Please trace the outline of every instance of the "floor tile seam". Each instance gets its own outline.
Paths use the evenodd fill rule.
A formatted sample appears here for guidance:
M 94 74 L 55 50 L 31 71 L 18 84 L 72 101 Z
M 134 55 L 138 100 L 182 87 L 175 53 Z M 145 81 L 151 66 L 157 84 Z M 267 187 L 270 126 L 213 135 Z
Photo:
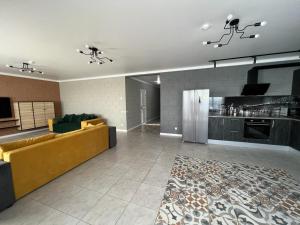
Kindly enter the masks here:
M 155 210 L 142 206 L 140 206 L 134 203 L 129 202 L 125 208 L 124 209 L 122 213 L 116 221 L 114 225 L 117 225 L 120 219 L 124 214 L 124 213 L 128 207 L 130 203 L 131 204 L 132 204 L 138 207 L 141 207 L 149 209 L 153 211 Z M 155 219 L 153 222 L 155 222 L 156 218 Z
M 84 221 L 80 218 L 74 216 L 70 214 L 65 212 L 53 207 L 53 206 L 46 204 L 42 202 L 40 202 L 36 200 L 31 200 L 34 201 L 40 204 L 49 208 L 51 208 L 51 209 L 66 215 L 71 217 L 80 221 L 84 222 L 86 221 Z
M 77 186 L 81 189 L 77 194 L 79 193 L 84 190 L 95 192 L 96 192 L 102 195 L 95 203 L 95 205 L 94 203 L 87 212 L 88 213 L 85 213 L 82 217 L 82 218 L 77 217 L 70 214 L 62 211 L 58 209 L 53 207 L 52 204 L 54 204 L 59 201 L 59 199 L 51 204 L 47 204 L 34 199 L 32 199 L 32 200 L 41 204 L 48 207 L 56 210 L 57 211 L 61 212 L 65 214 L 81 221 L 86 222 L 82 220 L 83 217 L 87 215 L 90 210 L 98 203 L 99 200 L 103 198 L 106 193 L 103 193 L 93 190 L 83 187 L 79 186 Z M 76 195 L 72 195 L 71 198 L 75 197 L 77 195 L 75 194 Z M 74 186 L 76 186 L 75 184 Z

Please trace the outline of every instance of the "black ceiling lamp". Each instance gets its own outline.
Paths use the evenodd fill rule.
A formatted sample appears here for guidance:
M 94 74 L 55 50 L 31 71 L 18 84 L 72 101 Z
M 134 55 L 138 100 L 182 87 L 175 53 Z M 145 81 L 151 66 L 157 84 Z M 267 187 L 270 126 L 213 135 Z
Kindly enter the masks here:
M 224 30 L 229 31 L 230 32 L 223 34 L 219 40 L 215 41 L 205 41 L 204 40 L 203 45 L 207 45 L 214 44 L 214 48 L 217 48 L 225 46 L 229 44 L 234 34 L 235 33 L 240 35 L 240 39 L 248 39 L 259 38 L 260 35 L 258 34 L 253 34 L 246 36 L 245 35 L 245 30 L 249 27 L 255 27 L 264 26 L 268 23 L 266 21 L 254 23 L 254 24 L 247 25 L 243 28 L 239 29 L 239 24 L 240 20 L 237 18 L 233 18 L 233 15 L 230 14 L 227 18 L 225 22 Z M 225 42 L 221 43 L 223 39 L 225 36 L 229 36 L 229 38 L 227 42 Z
M 9 65 L 6 65 L 6 67 L 10 68 L 17 69 L 21 72 L 35 73 L 44 74 L 44 72 L 40 71 L 33 67 L 30 66 L 35 63 L 32 61 L 28 61 L 30 62 L 23 62 L 21 67 Z
M 113 60 L 107 57 L 102 57 L 98 56 L 103 54 L 103 51 L 101 51 L 97 48 L 92 46 L 86 45 L 85 46 L 88 50 L 88 52 L 85 52 L 79 49 L 76 50 L 78 53 L 89 56 L 90 60 L 89 59 L 88 64 L 96 63 L 100 65 L 101 64 L 103 64 L 107 62 L 113 62 Z

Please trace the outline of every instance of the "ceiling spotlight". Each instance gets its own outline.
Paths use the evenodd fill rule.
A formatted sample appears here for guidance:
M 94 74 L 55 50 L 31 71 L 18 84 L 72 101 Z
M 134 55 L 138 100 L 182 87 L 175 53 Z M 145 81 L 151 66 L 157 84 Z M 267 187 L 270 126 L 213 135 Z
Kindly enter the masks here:
M 207 23 L 206 23 L 201 26 L 201 30 L 209 30 L 207 29 L 211 28 L 211 24 Z
M 86 52 L 79 49 L 75 50 L 79 53 L 84 55 L 89 56 L 90 60 L 89 62 L 88 60 L 88 64 L 96 63 L 100 65 L 101 64 L 103 64 L 108 61 L 111 62 L 113 62 L 113 60 L 107 57 L 100 57 L 99 55 L 104 53 L 104 52 L 93 46 L 91 46 L 85 45 L 86 48 L 88 48 L 88 51 Z
M 202 41 L 203 45 L 215 44 L 214 47 L 215 48 L 222 47 L 229 44 L 232 39 L 234 35 L 234 34 L 238 34 L 240 38 L 240 39 L 255 38 L 259 38 L 260 36 L 259 34 L 244 36 L 245 34 L 245 30 L 249 27 L 265 26 L 267 23 L 266 21 L 254 23 L 255 24 L 246 25 L 245 27 L 241 28 L 239 28 L 239 22 L 240 20 L 238 18 L 234 19 L 232 14 L 229 14 L 225 22 L 224 30 L 228 31 L 228 32 L 223 34 L 219 40 L 215 41 Z M 224 37 L 225 37 L 227 36 L 229 37 L 226 43 L 221 43 Z
M 36 73 L 34 72 L 44 74 L 42 71 L 39 71 L 35 68 L 30 67 L 30 63 L 31 64 L 35 63 L 32 61 L 28 61 L 30 62 L 24 62 L 22 63 L 22 67 L 16 66 L 6 65 L 6 67 L 8 67 L 12 68 L 17 69 L 21 72 Z

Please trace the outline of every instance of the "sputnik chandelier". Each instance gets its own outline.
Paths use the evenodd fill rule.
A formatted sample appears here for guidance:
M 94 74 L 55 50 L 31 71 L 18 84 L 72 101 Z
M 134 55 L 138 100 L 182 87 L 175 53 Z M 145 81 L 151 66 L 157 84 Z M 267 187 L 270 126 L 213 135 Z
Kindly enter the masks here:
M 40 71 L 30 65 L 34 64 L 34 62 L 33 61 L 29 61 L 27 62 L 23 62 L 21 67 L 9 65 L 6 65 L 6 67 L 10 68 L 17 69 L 21 72 L 35 73 L 44 74 L 44 72 Z
M 87 50 L 87 52 L 85 52 L 79 49 L 76 50 L 78 53 L 89 56 L 90 60 L 89 59 L 88 64 L 96 63 L 100 65 L 101 64 L 103 64 L 107 62 L 113 62 L 113 60 L 109 58 L 104 56 L 100 57 L 104 52 L 99 50 L 99 49 L 93 46 L 85 45 L 85 47 Z
M 261 22 L 257 22 L 253 24 L 246 25 L 245 27 L 240 29 L 239 26 L 239 22 L 241 21 L 237 18 L 234 18 L 232 14 L 229 14 L 225 22 L 224 30 L 229 31 L 228 33 L 223 34 L 219 40 L 215 41 L 205 41 L 204 40 L 203 45 L 207 45 L 214 44 L 214 48 L 219 48 L 228 45 L 230 42 L 235 33 L 239 35 L 240 35 L 240 39 L 248 39 L 259 38 L 260 35 L 258 34 L 253 34 L 246 36 L 245 35 L 245 30 L 250 27 L 255 27 L 264 26 L 268 23 L 265 21 Z M 225 42 L 221 43 L 223 39 L 225 36 L 229 36 L 229 38 L 227 42 Z

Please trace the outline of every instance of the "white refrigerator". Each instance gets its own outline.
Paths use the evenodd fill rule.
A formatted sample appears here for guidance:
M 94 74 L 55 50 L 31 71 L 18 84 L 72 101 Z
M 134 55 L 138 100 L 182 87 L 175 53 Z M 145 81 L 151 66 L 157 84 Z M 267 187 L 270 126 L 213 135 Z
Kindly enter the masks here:
M 184 90 L 183 93 L 182 126 L 183 134 L 183 141 L 190 142 L 199 143 L 203 143 L 207 144 L 208 140 L 208 125 L 209 103 L 209 89 L 204 89 L 200 90 Z

